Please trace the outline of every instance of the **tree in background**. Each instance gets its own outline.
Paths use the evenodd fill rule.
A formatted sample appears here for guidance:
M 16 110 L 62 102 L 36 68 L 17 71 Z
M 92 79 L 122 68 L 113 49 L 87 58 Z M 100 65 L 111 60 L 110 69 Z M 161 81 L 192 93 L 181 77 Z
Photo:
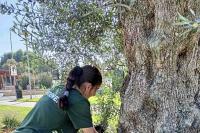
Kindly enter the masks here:
M 120 89 L 122 102 L 121 106 L 119 132 L 124 133 L 135 132 L 142 132 L 146 133 L 151 132 L 177 132 L 190 133 L 199 132 L 200 122 L 200 102 L 199 86 L 200 82 L 200 72 L 199 68 L 200 64 L 199 41 L 199 28 L 200 4 L 199 0 L 145 0 L 141 1 L 131 0 L 107 0 L 103 1 L 77 0 L 64 1 L 58 0 L 42 1 L 38 0 L 36 1 L 22 2 L 17 5 L 17 8 L 1 6 L 1 12 L 6 12 L 13 11 L 16 15 L 15 32 L 19 34 L 22 31 L 26 31 L 34 38 L 32 47 L 38 51 L 42 52 L 47 51 L 53 51 L 58 58 L 62 55 L 64 64 L 76 64 L 80 59 L 84 59 L 83 62 L 87 62 L 87 59 L 93 59 L 89 61 L 101 62 L 100 58 L 106 62 L 105 58 L 113 60 L 113 58 L 107 58 L 108 55 L 117 55 L 117 61 L 122 58 L 121 51 L 125 55 L 128 67 L 128 74 L 121 90 Z M 107 65 L 114 70 L 116 65 Z M 110 43 L 103 43 L 107 39 Z
M 1 58 L 0 66 L 2 69 L 4 64 L 4 68 L 5 67 L 7 60 L 12 58 L 12 53 L 5 53 Z
M 52 83 L 52 73 L 54 69 L 55 69 L 57 65 L 52 61 L 51 60 L 47 60 L 39 56 L 32 52 L 28 52 L 29 56 L 30 62 L 32 82 L 32 88 L 38 88 L 42 87 L 43 88 L 47 88 L 51 87 Z M 27 89 L 28 82 L 27 65 L 27 52 L 23 52 L 22 50 L 19 50 L 13 53 L 13 59 L 11 59 L 11 53 L 5 53 L 2 57 L 1 63 L 2 68 L 7 69 L 9 69 L 9 66 L 13 65 L 13 64 L 17 66 L 17 71 L 19 75 L 19 84 L 22 88 L 23 89 Z
M 42 73 L 40 74 L 39 75 L 38 79 L 40 87 L 40 88 L 49 89 L 52 85 L 52 75 L 47 73 Z
M 29 84 L 29 77 L 28 77 L 28 74 L 22 74 L 22 75 L 21 74 L 17 84 L 18 83 L 23 90 L 26 90 L 27 89 L 27 86 Z M 32 81 L 31 81 L 32 82 Z M 33 85 L 33 84 L 32 85 Z M 33 86 L 32 86 L 33 87 Z
M 17 62 L 21 62 L 26 59 L 23 58 L 25 58 L 24 56 L 24 52 L 21 50 L 17 50 L 19 51 L 14 52 L 13 57 L 16 61 Z

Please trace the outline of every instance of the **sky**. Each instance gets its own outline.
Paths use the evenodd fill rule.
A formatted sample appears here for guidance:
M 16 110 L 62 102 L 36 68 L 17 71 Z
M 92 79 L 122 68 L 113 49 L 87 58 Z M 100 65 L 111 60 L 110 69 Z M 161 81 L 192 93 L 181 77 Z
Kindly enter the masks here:
M 5 15 L 0 14 L 0 55 L 1 57 L 4 53 L 11 52 L 10 37 L 10 30 L 9 30 L 13 25 L 14 18 L 13 16 Z M 16 51 L 20 49 L 25 50 L 25 48 L 24 41 L 21 41 L 20 37 L 14 33 L 12 31 L 11 35 L 12 39 L 13 51 Z M 13 2 L 18 0 L 0 0 L 0 3 L 3 2 L 7 1 L 8 3 L 8 1 L 12 3 L 15 3 Z

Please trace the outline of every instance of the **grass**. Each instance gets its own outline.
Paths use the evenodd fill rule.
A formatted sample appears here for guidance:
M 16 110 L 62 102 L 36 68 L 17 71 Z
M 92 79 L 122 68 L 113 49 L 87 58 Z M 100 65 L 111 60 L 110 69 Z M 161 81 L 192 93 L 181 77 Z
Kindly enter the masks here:
M 40 98 L 31 98 L 33 99 L 27 98 L 21 98 L 23 99 L 18 99 L 17 102 L 38 102 Z
M 4 105 L 0 105 L 0 130 L 1 130 L 3 126 L 2 122 L 2 118 L 5 116 L 15 116 L 17 119 L 18 120 L 21 122 L 27 114 L 32 108 L 30 107 L 22 107 L 12 106 Z

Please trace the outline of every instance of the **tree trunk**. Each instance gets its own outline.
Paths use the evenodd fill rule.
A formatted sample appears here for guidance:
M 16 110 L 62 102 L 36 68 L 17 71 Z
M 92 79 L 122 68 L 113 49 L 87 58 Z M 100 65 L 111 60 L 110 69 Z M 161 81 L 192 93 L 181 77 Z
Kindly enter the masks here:
M 177 13 L 190 17 L 192 16 L 189 10 L 192 9 L 196 12 L 198 17 L 200 14 L 200 0 L 137 0 L 132 3 L 131 11 L 128 11 L 122 14 L 122 19 L 124 38 L 124 49 L 128 62 L 129 74 L 122 89 L 121 94 L 122 103 L 121 107 L 120 118 L 119 133 L 176 133 L 174 132 L 182 133 L 195 133 L 200 132 L 200 92 L 199 94 L 200 86 L 200 47 L 199 38 L 197 33 L 190 33 L 185 37 L 181 37 L 177 34 L 186 30 L 173 25 L 177 20 Z

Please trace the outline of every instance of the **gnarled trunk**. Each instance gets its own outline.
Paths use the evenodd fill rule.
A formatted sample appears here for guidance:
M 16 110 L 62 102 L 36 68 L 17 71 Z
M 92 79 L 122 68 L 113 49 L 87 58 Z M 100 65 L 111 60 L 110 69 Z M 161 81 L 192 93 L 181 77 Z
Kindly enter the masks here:
M 195 133 L 200 132 L 200 92 L 199 94 L 200 86 L 200 44 L 198 43 L 199 39 L 198 35 L 190 33 L 186 38 L 180 37 L 177 34 L 183 30 L 172 25 L 177 21 L 177 13 L 179 12 L 184 15 L 188 15 L 191 7 L 196 13 L 200 13 L 200 0 L 140 0 L 136 0 L 131 10 L 123 14 L 124 44 L 125 53 L 128 61 L 129 74 L 124 87 L 121 93 L 122 102 L 120 116 L 120 123 L 118 132 L 123 133 L 172 133 L 176 132 L 187 133 Z

